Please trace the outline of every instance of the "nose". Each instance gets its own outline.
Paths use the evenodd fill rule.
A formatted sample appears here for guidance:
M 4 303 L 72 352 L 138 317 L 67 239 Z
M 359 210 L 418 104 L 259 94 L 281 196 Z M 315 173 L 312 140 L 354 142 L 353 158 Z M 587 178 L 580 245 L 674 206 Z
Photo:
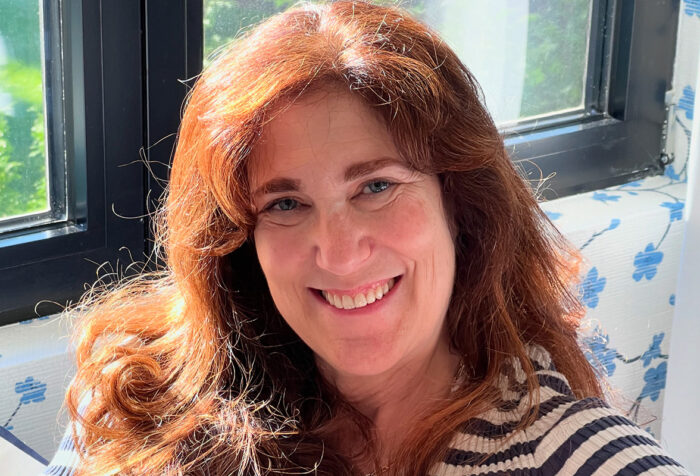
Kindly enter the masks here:
M 363 265 L 369 258 L 371 254 L 371 243 L 362 220 L 354 217 L 352 212 L 345 209 L 319 216 L 313 238 L 314 242 L 316 264 L 320 268 L 338 276 L 347 276 L 361 269 Z

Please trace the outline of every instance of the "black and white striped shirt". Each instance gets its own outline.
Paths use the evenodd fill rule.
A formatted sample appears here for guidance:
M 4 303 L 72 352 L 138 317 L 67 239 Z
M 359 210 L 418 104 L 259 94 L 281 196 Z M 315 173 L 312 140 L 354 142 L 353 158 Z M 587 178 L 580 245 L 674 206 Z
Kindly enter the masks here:
M 529 346 L 528 352 L 540 385 L 540 404 L 536 421 L 524 430 L 515 431 L 522 418 L 526 417 L 529 404 L 528 396 L 512 390 L 525 382 L 526 377 L 517 361 L 513 362 L 513 371 L 504 373 L 499 384 L 503 403 L 469 422 L 452 440 L 446 458 L 432 469 L 433 476 L 559 475 L 566 476 L 649 475 L 686 475 L 690 474 L 666 453 L 652 436 L 598 398 L 576 399 L 565 376 L 556 371 L 548 352 L 539 346 Z
M 499 382 L 503 403 L 469 422 L 452 440 L 444 460 L 434 466 L 431 476 L 507 476 L 546 476 L 553 475 L 570 476 L 689 475 L 690 473 L 668 455 L 652 436 L 598 398 L 576 399 L 564 375 L 556 371 L 547 351 L 538 346 L 529 346 L 528 351 L 540 385 L 540 405 L 535 423 L 522 430 L 515 430 L 529 408 L 529 399 L 517 390 L 525 380 L 525 374 L 515 360 L 511 370 L 502 374 Z M 57 452 L 44 474 L 66 476 L 72 475 L 79 462 L 69 428 Z

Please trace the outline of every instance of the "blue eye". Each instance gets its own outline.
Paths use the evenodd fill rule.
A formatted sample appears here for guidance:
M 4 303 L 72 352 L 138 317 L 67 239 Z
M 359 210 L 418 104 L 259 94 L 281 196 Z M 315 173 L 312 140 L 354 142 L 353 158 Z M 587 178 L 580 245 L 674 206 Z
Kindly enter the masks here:
M 391 183 L 387 181 L 381 180 L 371 182 L 367 183 L 363 189 L 363 193 L 376 194 L 382 192 L 390 187 Z
M 299 204 L 297 200 L 289 198 L 284 198 L 279 200 L 272 203 L 267 209 L 275 209 L 281 211 L 289 211 L 293 210 L 297 208 Z

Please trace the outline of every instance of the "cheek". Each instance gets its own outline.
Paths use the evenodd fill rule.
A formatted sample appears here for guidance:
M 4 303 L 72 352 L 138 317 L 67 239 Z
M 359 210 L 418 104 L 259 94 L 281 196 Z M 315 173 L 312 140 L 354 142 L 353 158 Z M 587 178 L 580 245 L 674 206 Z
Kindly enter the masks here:
M 437 322 L 441 323 L 449 304 L 453 289 L 456 260 L 454 243 L 440 200 L 429 195 L 428 199 L 423 195 L 421 200 L 406 200 L 384 219 L 386 233 L 383 240 L 386 247 L 395 250 L 407 259 L 410 267 L 408 271 L 412 279 L 411 293 L 413 297 L 412 308 L 417 309 L 426 318 L 422 325 L 431 329 Z
M 409 195 L 395 203 L 380 219 L 381 227 L 384 231 L 382 241 L 384 245 L 399 250 L 409 258 L 445 261 L 449 263 L 454 256 L 454 246 L 447 222 L 439 200 L 426 200 L 424 196 L 420 200 Z
M 262 269 L 274 298 L 278 297 L 281 291 L 288 291 L 294 288 L 291 284 L 298 275 L 303 265 L 304 257 L 298 235 L 287 230 L 272 230 L 266 227 L 261 227 L 254 232 L 257 255 Z

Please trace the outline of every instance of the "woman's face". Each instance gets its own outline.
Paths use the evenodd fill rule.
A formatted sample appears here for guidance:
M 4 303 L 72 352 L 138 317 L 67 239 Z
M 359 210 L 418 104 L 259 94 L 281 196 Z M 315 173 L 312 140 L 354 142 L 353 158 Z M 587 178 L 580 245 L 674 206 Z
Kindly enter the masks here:
M 258 258 L 279 312 L 294 331 L 313 350 L 323 367 L 344 375 L 378 375 L 412 361 L 428 358 L 440 345 L 447 345 L 443 325 L 454 282 L 455 250 L 443 208 L 438 178 L 411 171 L 402 160 L 382 119 L 356 96 L 342 90 L 332 89 L 310 93 L 275 117 L 268 125 L 252 160 L 249 179 L 258 216 L 254 235 Z

